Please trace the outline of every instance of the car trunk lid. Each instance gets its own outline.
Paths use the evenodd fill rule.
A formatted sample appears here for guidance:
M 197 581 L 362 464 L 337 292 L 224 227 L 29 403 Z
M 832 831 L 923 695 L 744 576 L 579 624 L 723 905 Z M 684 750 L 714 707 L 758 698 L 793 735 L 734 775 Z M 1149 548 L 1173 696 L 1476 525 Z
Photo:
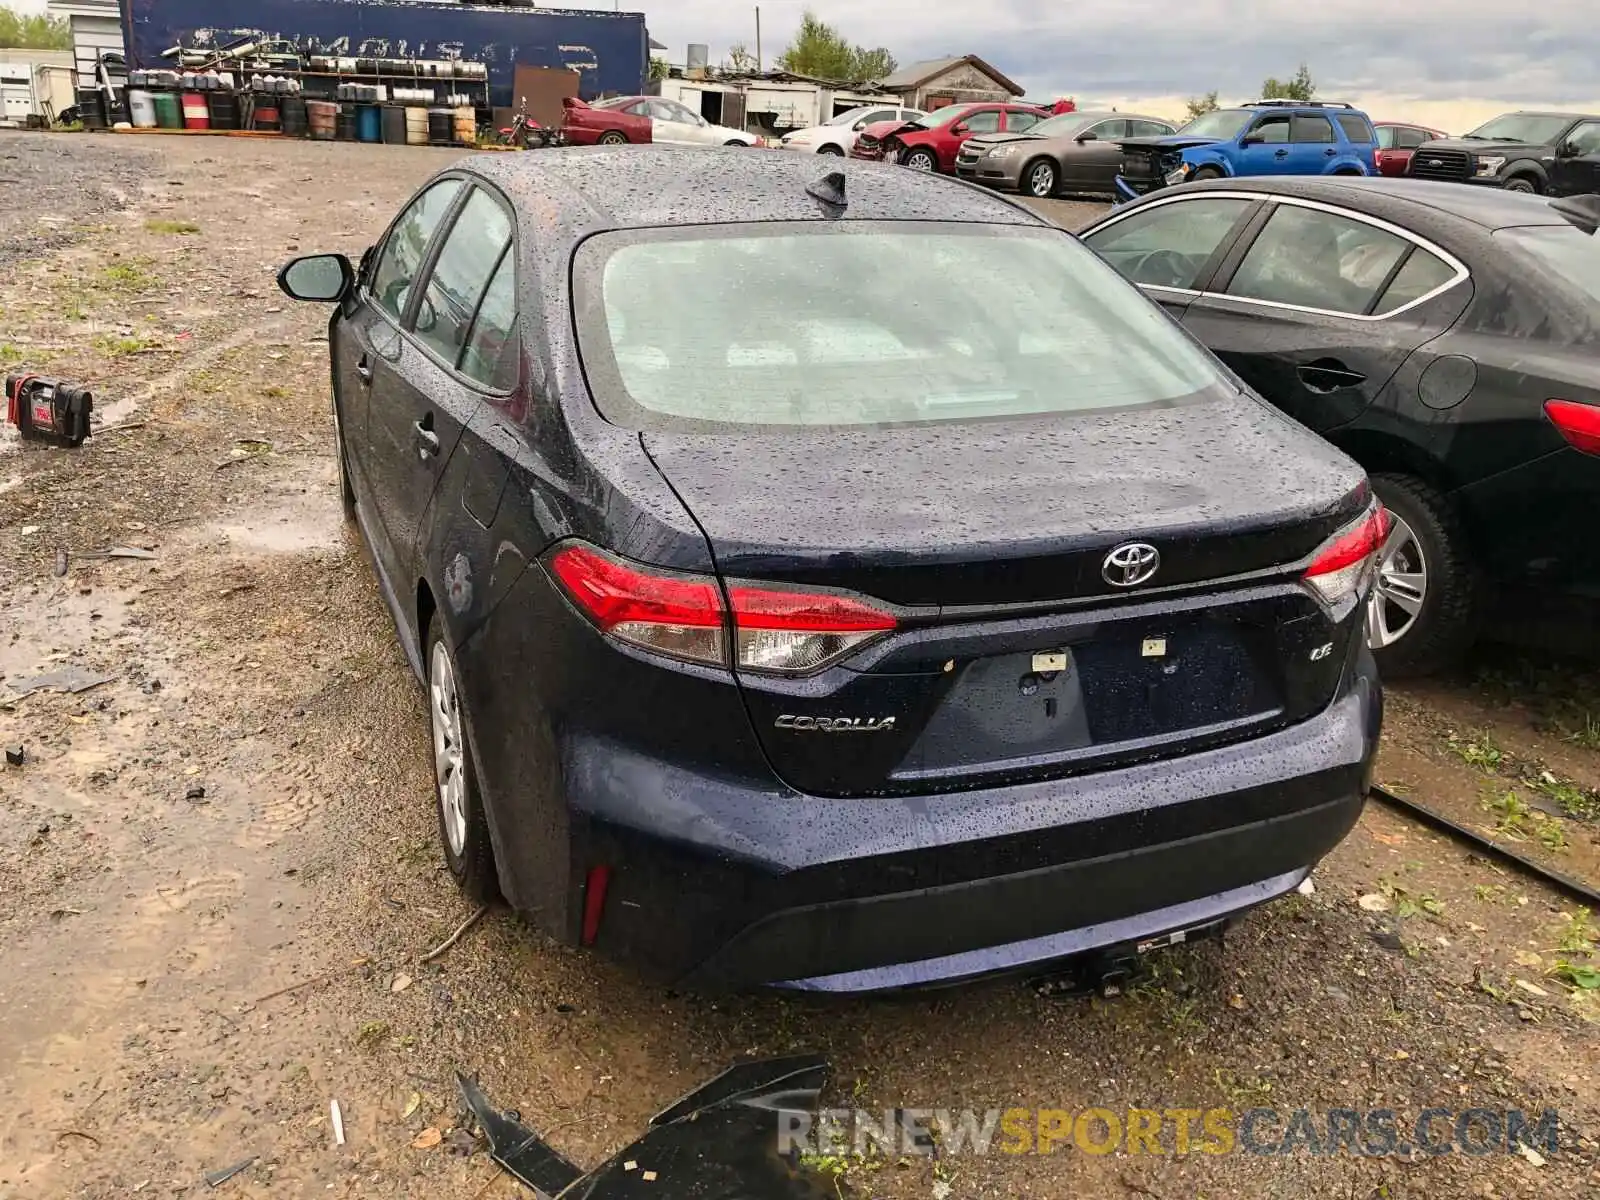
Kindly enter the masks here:
M 1051 775 L 1126 758 L 1170 754 L 1311 714 L 1330 699 L 1344 654 L 1308 655 L 1342 634 L 1291 571 L 1366 505 L 1360 469 L 1285 419 L 1236 397 L 1226 403 L 1033 419 L 725 436 L 649 431 L 644 446 L 705 532 L 726 587 L 742 580 L 845 591 L 885 603 L 898 623 L 841 663 L 801 679 L 738 671 L 752 721 L 777 774 L 799 790 L 834 795 L 929 791 Z M 1142 589 L 1121 587 L 1107 554 L 1131 542 L 1153 546 L 1161 558 L 1156 574 Z

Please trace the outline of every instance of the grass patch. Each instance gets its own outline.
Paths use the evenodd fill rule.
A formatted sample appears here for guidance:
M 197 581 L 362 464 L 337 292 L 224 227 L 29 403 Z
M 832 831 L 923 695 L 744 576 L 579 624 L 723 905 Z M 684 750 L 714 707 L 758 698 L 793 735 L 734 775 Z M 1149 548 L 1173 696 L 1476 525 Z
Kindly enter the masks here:
M 165 219 L 151 219 L 146 221 L 145 228 L 150 232 L 167 235 L 188 235 L 197 234 L 201 231 L 199 225 L 189 221 Z
M 143 290 L 153 285 L 155 280 L 145 269 L 145 264 L 133 261 L 124 261 L 108 265 L 101 270 L 101 277 L 104 283 L 115 289 L 125 291 L 134 291 Z
M 152 347 L 154 343 L 153 339 L 136 336 L 122 336 L 102 335 L 94 340 L 95 348 L 113 357 L 133 355 L 144 351 Z
M 24 357 L 23 351 L 14 345 L 4 343 L 0 343 L 0 363 L 13 363 L 21 361 Z
M 1506 757 L 1505 752 L 1498 747 L 1487 733 L 1481 733 L 1468 740 L 1462 740 L 1452 733 L 1447 741 L 1449 750 L 1467 764 L 1490 774 L 1497 772 Z

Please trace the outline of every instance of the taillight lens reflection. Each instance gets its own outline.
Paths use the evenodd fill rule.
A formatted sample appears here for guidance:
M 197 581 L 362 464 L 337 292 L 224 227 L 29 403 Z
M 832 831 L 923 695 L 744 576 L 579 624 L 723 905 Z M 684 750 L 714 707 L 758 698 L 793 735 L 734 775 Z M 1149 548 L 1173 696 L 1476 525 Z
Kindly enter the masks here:
M 1375 502 L 1361 519 L 1338 533 L 1320 548 L 1304 575 L 1305 582 L 1330 603 L 1335 603 L 1368 586 L 1373 576 L 1378 555 L 1390 528 L 1390 519 L 1386 510 Z
M 829 592 L 795 591 L 739 582 L 728 585 L 729 608 L 717 581 L 705 576 L 669 573 L 632 564 L 586 545 L 568 545 L 552 556 L 551 569 L 575 604 L 607 636 L 674 658 L 723 667 L 730 666 L 728 630 L 732 629 L 733 664 L 742 669 L 779 674 L 804 674 L 829 665 L 897 626 L 895 614 L 866 599 Z

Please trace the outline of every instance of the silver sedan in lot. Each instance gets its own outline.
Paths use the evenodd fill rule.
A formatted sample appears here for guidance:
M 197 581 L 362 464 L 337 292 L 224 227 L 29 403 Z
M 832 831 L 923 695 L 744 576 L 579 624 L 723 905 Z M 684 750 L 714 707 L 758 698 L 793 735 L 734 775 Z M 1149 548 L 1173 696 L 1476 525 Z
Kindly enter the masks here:
M 971 137 L 962 147 L 956 158 L 956 173 L 962 178 L 1044 199 L 1060 193 L 1111 193 L 1123 157 L 1118 142 L 1124 137 L 1169 135 L 1176 127 L 1160 118 L 1110 112 L 1073 112 L 1055 116 L 1021 132 L 1003 132 Z

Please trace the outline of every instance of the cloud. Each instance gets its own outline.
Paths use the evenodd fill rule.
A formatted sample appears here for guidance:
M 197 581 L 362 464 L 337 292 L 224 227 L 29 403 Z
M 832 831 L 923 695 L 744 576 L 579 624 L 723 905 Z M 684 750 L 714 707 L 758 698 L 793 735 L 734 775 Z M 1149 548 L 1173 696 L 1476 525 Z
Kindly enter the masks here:
M 1552 0 L 1536 8 L 1507 8 L 1501 0 L 1449 0 L 1444 4 L 1398 6 L 1391 0 L 1347 0 L 1343 5 L 1304 5 L 1282 0 L 1086 0 L 1047 6 L 1032 0 L 996 0 L 980 6 L 948 0 L 883 0 L 870 7 L 839 0 L 783 0 L 761 4 L 762 51 L 771 67 L 808 6 L 856 43 L 887 46 L 902 64 L 952 54 L 977 53 L 1028 88 L 1030 96 L 1075 95 L 1081 99 L 1186 96 L 1217 89 L 1226 102 L 1255 97 L 1265 76 L 1291 76 L 1301 62 L 1308 63 L 1321 94 L 1333 98 L 1380 96 L 1402 103 L 1583 108 L 1596 103 L 1595 61 L 1600 61 L 1600 25 L 1579 0 Z M 755 9 L 690 0 L 647 12 L 653 37 L 669 46 L 668 59 L 681 62 L 687 42 L 710 43 L 713 63 L 737 40 L 754 49 Z

